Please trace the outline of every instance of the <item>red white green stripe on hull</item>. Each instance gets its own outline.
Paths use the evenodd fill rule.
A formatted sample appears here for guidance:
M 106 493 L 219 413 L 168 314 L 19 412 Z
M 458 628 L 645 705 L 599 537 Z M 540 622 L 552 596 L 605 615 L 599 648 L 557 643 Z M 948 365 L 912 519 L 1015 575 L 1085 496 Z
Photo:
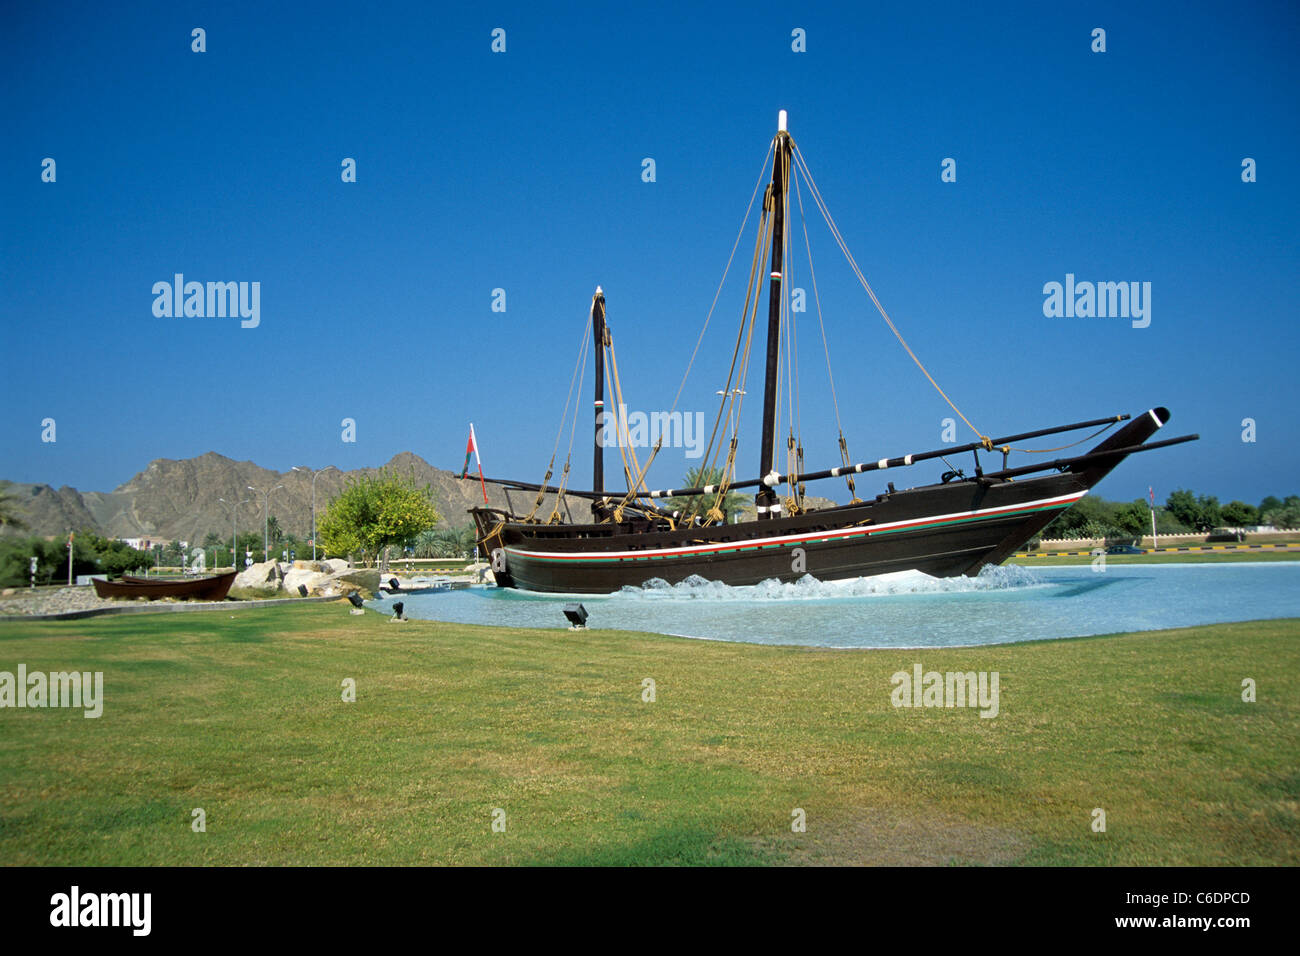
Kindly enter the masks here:
M 871 526 L 853 526 L 833 531 L 777 536 L 723 544 L 629 551 L 612 551 L 562 552 L 529 550 L 506 546 L 506 556 L 539 561 L 570 562 L 604 562 L 649 561 L 751 551 L 862 538 L 971 523 L 991 519 L 998 519 L 1069 508 L 1088 492 L 1082 491 L 1007 507 L 991 508 L 937 515 L 921 519 L 890 522 Z

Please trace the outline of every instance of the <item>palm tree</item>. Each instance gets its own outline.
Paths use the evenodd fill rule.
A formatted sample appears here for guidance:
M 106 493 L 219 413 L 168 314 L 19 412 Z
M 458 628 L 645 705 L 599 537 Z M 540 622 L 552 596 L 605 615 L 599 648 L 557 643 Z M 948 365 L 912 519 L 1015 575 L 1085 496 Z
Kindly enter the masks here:
M 457 554 L 471 555 L 477 543 L 477 533 L 474 525 L 471 523 L 465 525 L 458 529 L 458 543 Z
M 10 528 L 18 530 L 24 529 L 28 526 L 19 516 L 19 509 L 17 500 L 6 490 L 0 490 L 0 528 Z
M 458 528 L 447 528 L 441 529 L 437 532 L 441 549 L 439 557 L 457 557 L 474 547 L 474 534 L 472 524 Z
M 413 542 L 414 553 L 417 558 L 437 557 L 438 533 L 434 530 L 427 530 L 417 535 Z
M 682 518 L 687 519 L 696 515 L 705 515 L 714 505 L 718 495 L 700 495 L 702 496 L 676 497 L 667 499 L 668 509 L 681 511 Z M 685 486 L 689 488 L 722 484 L 724 473 L 722 469 L 705 466 L 689 469 L 684 478 Z M 747 504 L 747 496 L 738 492 L 728 491 L 718 503 L 719 508 L 727 521 Z
M 472 552 L 475 546 L 477 538 L 473 524 L 467 524 L 458 528 L 446 527 L 431 529 L 423 532 L 414 539 L 413 545 L 416 557 L 455 557 Z

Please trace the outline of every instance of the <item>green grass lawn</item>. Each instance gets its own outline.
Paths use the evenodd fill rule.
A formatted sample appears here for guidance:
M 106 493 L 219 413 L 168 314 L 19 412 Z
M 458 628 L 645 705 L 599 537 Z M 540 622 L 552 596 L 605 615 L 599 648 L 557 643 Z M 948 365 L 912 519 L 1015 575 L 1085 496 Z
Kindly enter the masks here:
M 1300 561 L 1300 551 L 1256 551 L 1155 553 L 1142 555 L 1106 555 L 1106 564 L 1174 564 Z M 1004 563 L 1029 567 L 1040 566 L 1088 565 L 1095 559 L 1090 556 L 1045 555 L 1041 557 L 1013 557 Z
M 0 709 L 0 863 L 25 865 L 372 864 L 742 864 L 753 863 L 1295 864 L 1299 862 L 1300 620 L 1268 621 L 1099 638 L 963 649 L 831 651 L 694 641 L 625 632 L 499 629 L 349 616 L 343 603 L 251 610 L 0 624 L 0 670 L 103 670 L 104 716 L 87 720 L 79 710 Z M 895 709 L 889 677 L 916 662 L 928 670 L 999 671 L 1000 714 L 983 720 L 974 709 Z M 1245 677 L 1258 681 L 1258 703 L 1240 700 Z M 806 810 L 807 832 L 790 832 L 793 808 Z M 206 810 L 207 832 L 191 831 L 191 809 Z M 1105 809 L 1107 832 L 1091 831 L 1092 810 Z M 343 702 L 341 682 L 356 680 L 357 702 Z M 656 680 L 656 701 L 642 702 L 642 680 Z M 491 830 L 493 808 L 505 810 L 505 833 Z

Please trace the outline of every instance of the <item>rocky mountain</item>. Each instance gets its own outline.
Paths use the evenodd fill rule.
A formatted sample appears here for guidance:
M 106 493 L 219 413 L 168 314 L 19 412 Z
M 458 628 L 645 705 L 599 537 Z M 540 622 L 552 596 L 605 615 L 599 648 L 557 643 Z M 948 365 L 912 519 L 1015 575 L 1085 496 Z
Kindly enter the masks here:
M 210 531 L 226 537 L 231 531 L 231 511 L 224 502 L 238 503 L 236 519 L 240 533 L 263 528 L 263 492 L 270 488 L 269 511 L 285 531 L 305 539 L 311 534 L 312 478 L 308 472 L 278 472 L 211 452 L 198 457 L 179 460 L 159 459 L 112 492 L 80 492 L 68 486 L 55 490 L 51 486 L 0 482 L 0 488 L 13 496 L 28 530 L 7 532 L 59 536 L 86 528 L 110 537 L 201 542 Z M 413 453 L 403 451 L 383 466 L 413 477 L 418 485 L 430 485 L 442 526 L 461 527 L 471 522 L 466 510 L 482 503 L 482 492 L 475 476 L 462 482 L 456 473 L 434 467 Z M 317 515 L 322 514 L 328 502 L 342 490 L 349 476 L 374 475 L 377 467 L 344 472 L 332 467 L 316 479 Z M 507 494 L 499 485 L 487 483 L 490 505 L 524 512 L 532 508 L 536 493 L 514 491 Z M 538 514 L 548 517 L 555 505 L 554 495 L 547 494 Z M 812 508 L 832 506 L 831 500 L 808 498 Z M 581 503 L 569 500 L 574 516 L 579 514 Z M 752 503 L 746 516 L 753 518 Z
M 10 493 L 28 530 L 9 532 L 60 536 L 84 527 L 109 537 L 201 541 L 211 531 L 227 537 L 231 529 L 231 511 L 222 501 L 239 503 L 235 518 L 240 532 L 263 527 L 263 491 L 270 488 L 269 511 L 286 531 L 306 539 L 311 531 L 312 476 L 305 472 L 278 472 L 211 452 L 198 457 L 180 460 L 159 459 L 112 492 L 79 492 L 75 489 L 0 481 L 0 489 Z M 461 481 L 456 473 L 434 467 L 415 454 L 403 451 L 383 466 L 412 476 L 418 485 L 429 484 L 441 517 L 440 526 L 462 526 L 470 522 L 467 509 L 483 502 L 478 479 Z M 351 475 L 375 474 L 379 469 L 369 468 L 346 472 L 331 468 L 315 479 L 318 517 Z M 506 493 L 497 485 L 488 483 L 489 500 L 494 507 L 508 507 Z M 530 508 L 536 495 L 512 491 L 508 498 L 515 508 Z M 555 498 L 549 494 L 542 507 L 549 513 Z
M 19 515 L 30 531 L 14 531 L 12 533 L 57 535 L 85 527 L 98 527 L 98 523 L 93 514 L 89 511 L 83 498 L 73 487 L 65 486 L 57 490 L 48 485 L 20 484 L 0 481 L 0 490 L 6 491 L 15 501 Z

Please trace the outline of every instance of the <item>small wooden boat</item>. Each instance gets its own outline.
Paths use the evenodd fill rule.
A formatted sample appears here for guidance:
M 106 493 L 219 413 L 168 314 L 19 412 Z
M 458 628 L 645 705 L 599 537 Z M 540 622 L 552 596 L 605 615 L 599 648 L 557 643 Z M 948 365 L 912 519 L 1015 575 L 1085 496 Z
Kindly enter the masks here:
M 138 578 L 125 576 L 117 580 L 91 579 L 99 598 L 146 598 L 150 600 L 165 598 L 211 601 L 221 601 L 225 599 L 238 572 L 232 571 L 218 575 L 204 578 L 171 580 Z

